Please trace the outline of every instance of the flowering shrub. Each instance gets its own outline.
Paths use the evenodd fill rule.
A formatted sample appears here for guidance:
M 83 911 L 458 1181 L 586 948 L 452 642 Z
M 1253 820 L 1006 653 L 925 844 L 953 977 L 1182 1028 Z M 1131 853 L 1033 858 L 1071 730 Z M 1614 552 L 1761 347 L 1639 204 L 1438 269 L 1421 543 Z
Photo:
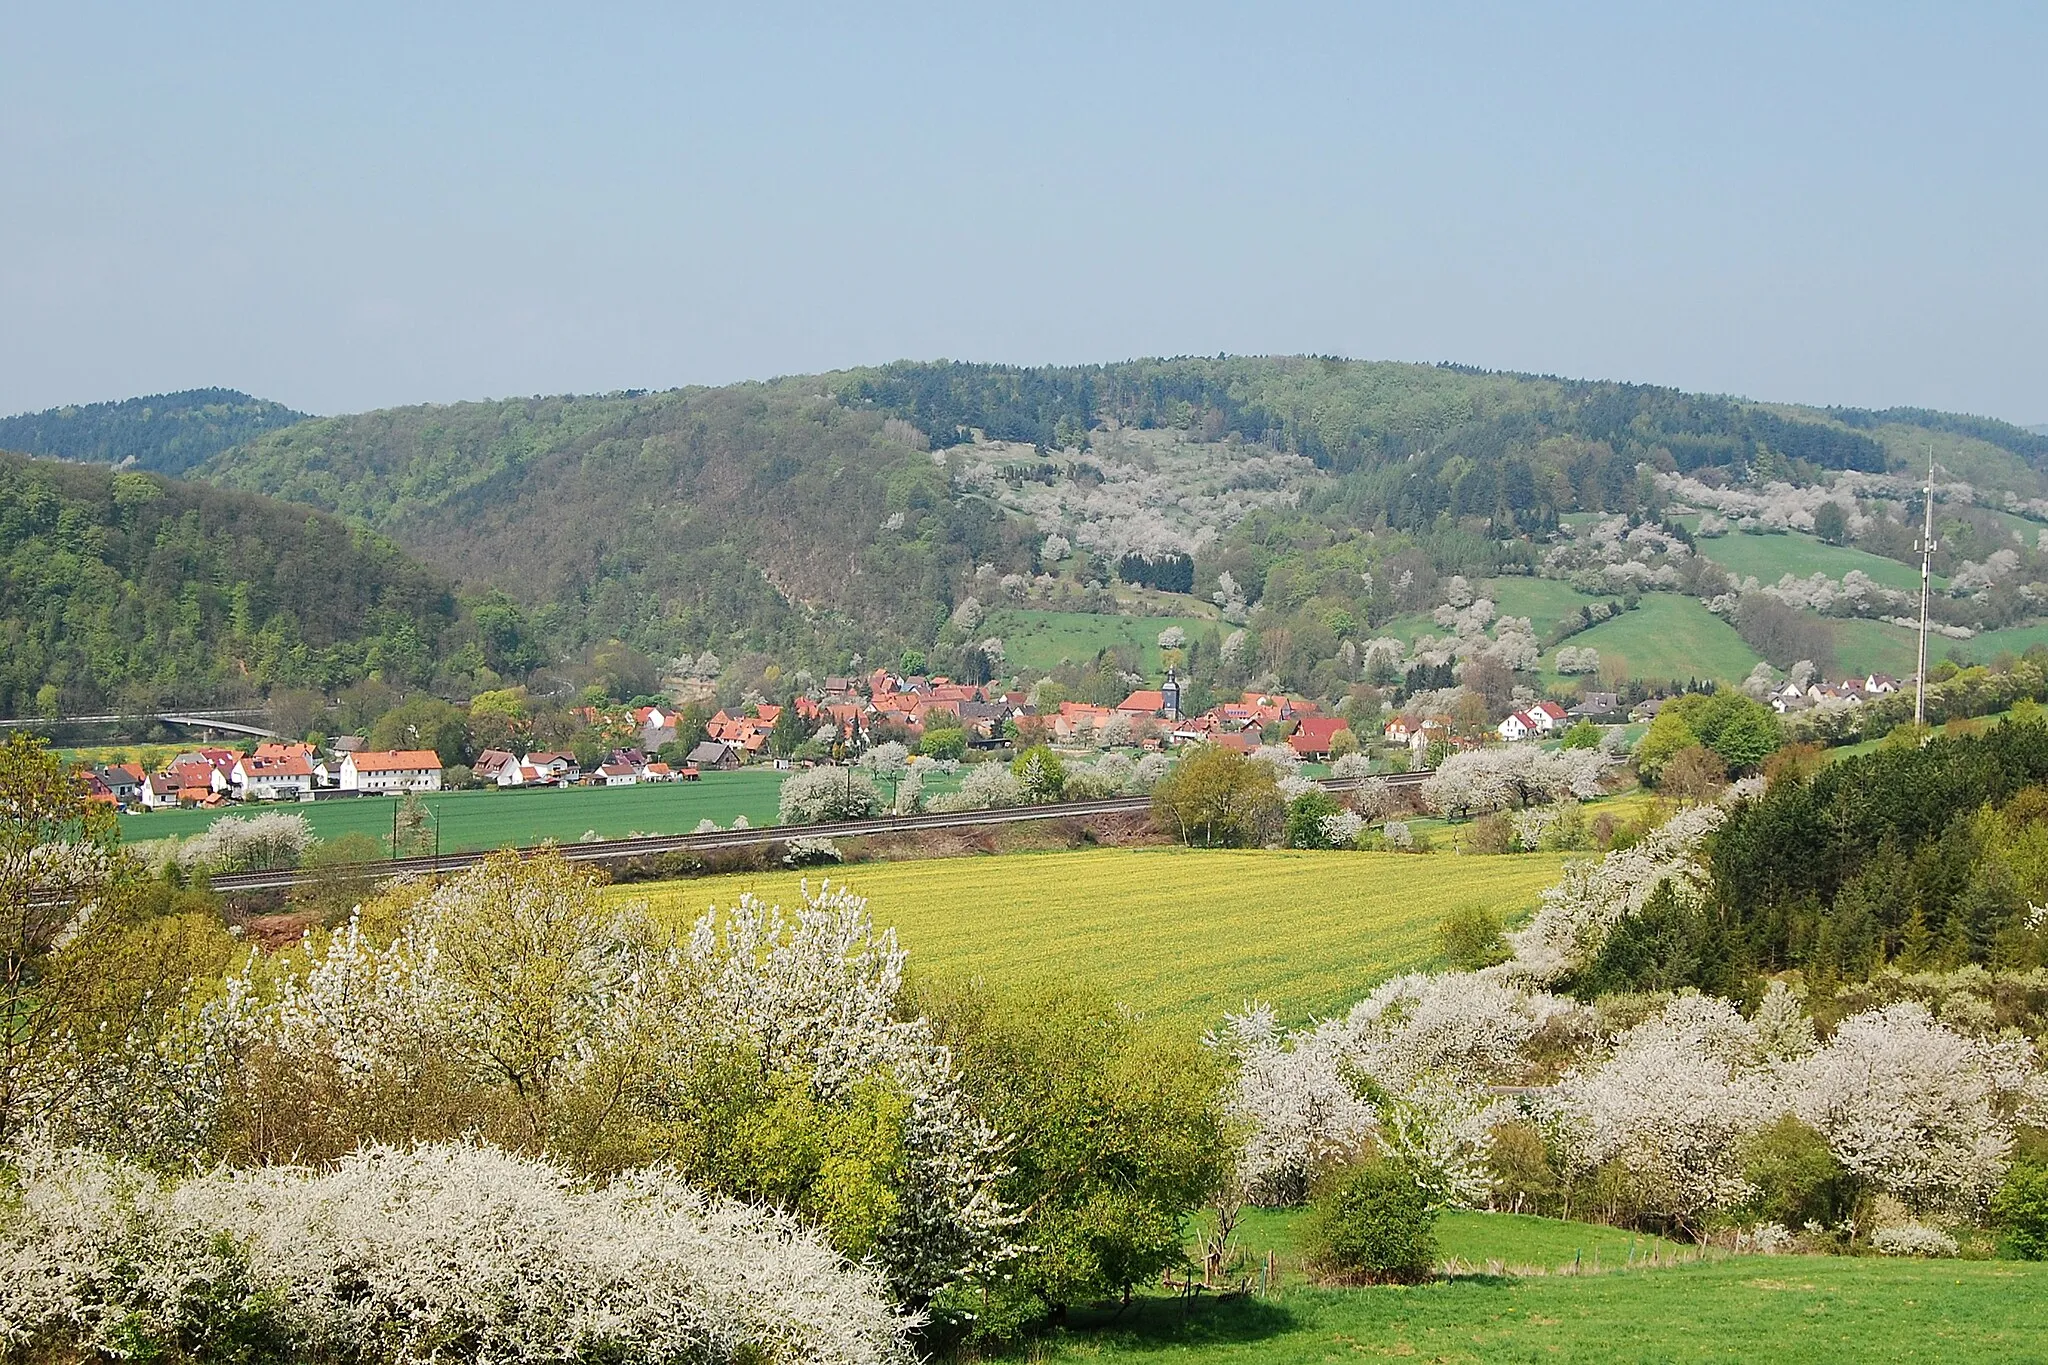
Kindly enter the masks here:
M 931 800 L 928 804 L 931 810 L 953 812 L 1012 807 L 1026 804 L 1027 796 L 1024 785 L 1007 767 L 993 762 L 972 766 L 957 791 Z
M 1879 1228 L 1871 1237 L 1872 1248 L 1884 1255 L 1947 1258 L 1958 1256 L 1959 1248 L 1954 1237 L 1938 1228 L 1915 1222 Z
M 372 1146 L 320 1171 L 278 1167 L 201 1175 L 175 1185 L 146 1170 L 77 1150 L 30 1151 L 19 1161 L 20 1190 L 0 1220 L 0 1341 L 142 1359 L 176 1351 L 197 1357 L 304 1356 L 411 1365 L 459 1354 L 479 1361 L 612 1358 L 701 1362 L 773 1361 L 868 1365 L 907 1360 L 907 1319 L 891 1310 L 873 1273 L 852 1266 L 786 1215 L 705 1196 L 666 1170 L 631 1171 L 596 1187 L 579 1186 L 559 1167 L 472 1144 L 400 1150 Z
M 2022 1041 L 1993 1042 L 1969 1037 L 1941 1025 L 1919 1002 L 1901 1002 L 1845 1019 L 1827 1044 L 1802 1061 L 1788 1076 L 1791 1107 L 1826 1137 L 1835 1156 L 1848 1171 L 1920 1210 L 1971 1210 L 1988 1198 L 2005 1173 L 2013 1117 L 2027 1102 L 2034 1079 L 2029 1047 Z
M 831 838 L 822 836 L 799 836 L 789 840 L 785 845 L 784 863 L 791 867 L 804 867 L 822 864 L 835 864 L 843 861 L 843 855 Z
M 882 812 L 882 801 L 868 774 L 845 768 L 819 767 L 793 775 L 784 782 L 779 792 L 779 815 L 782 824 L 800 824 L 869 818 Z
M 634 909 L 612 910 L 570 864 L 500 855 L 418 899 L 394 940 L 381 946 L 353 921 L 268 1003 L 224 1002 L 212 1013 L 235 1016 L 244 1081 L 234 1103 L 256 1158 L 345 1153 L 365 1136 L 426 1137 L 470 1131 L 596 1169 L 670 1158 L 714 1187 L 749 1194 L 764 1180 L 846 1253 L 871 1258 L 900 1297 L 914 1301 L 1003 1253 L 1008 1216 L 993 1194 L 1001 1141 L 970 1109 L 948 1057 L 922 1018 L 898 1018 L 904 956 L 891 931 L 875 931 L 864 901 L 839 887 L 806 888 L 793 916 L 747 895 L 727 911 L 707 913 L 683 936 L 658 933 Z M 698 1138 L 729 1118 L 766 1138 L 832 1155 L 808 1165 L 775 1148 L 703 1147 Z
M 175 859 L 186 870 L 204 870 L 210 873 L 226 873 L 296 866 L 317 841 L 307 818 L 294 813 L 268 812 L 249 817 L 224 817 L 216 820 L 203 832 L 176 845 Z

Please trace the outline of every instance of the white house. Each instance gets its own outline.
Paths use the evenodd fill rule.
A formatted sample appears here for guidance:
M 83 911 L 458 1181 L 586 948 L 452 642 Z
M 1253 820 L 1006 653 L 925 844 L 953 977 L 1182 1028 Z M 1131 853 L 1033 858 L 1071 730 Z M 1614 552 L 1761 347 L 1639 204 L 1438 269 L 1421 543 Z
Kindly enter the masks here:
M 375 793 L 390 793 L 404 791 L 439 791 L 442 783 L 442 766 L 435 752 L 430 750 L 407 751 L 363 751 L 344 755 L 340 771 L 341 789 Z
M 313 766 L 302 753 L 289 753 L 272 756 L 244 756 L 238 759 L 231 770 L 231 781 L 236 794 L 242 800 L 296 800 L 312 791 L 314 783 Z
M 536 771 L 543 782 L 577 782 L 580 777 L 580 766 L 573 753 L 540 751 L 528 754 L 524 759 L 522 766 Z
M 1526 739 L 1536 732 L 1537 727 L 1535 722 L 1526 712 L 1516 712 L 1507 717 L 1498 725 L 1498 732 L 1503 741 L 1516 742 Z
M 1525 713 L 1540 734 L 1550 734 L 1564 727 L 1569 721 L 1569 713 L 1555 701 L 1544 700 L 1532 705 Z
M 600 784 L 607 787 L 629 786 L 636 785 L 639 780 L 639 771 L 631 765 L 622 763 L 607 763 L 597 768 L 596 775 Z

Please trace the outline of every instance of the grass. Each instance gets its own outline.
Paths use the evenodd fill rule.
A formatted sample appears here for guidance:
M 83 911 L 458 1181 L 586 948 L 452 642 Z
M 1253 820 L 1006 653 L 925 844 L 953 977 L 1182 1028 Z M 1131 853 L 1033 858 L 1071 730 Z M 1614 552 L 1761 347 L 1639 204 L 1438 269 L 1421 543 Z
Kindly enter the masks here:
M 1863 1258 L 1737 1257 L 1668 1269 L 1530 1277 L 1465 1276 L 1412 1288 L 1333 1289 L 1287 1288 L 1272 1296 L 1200 1305 L 1190 1312 L 1171 1300 L 1150 1296 L 1111 1321 L 1106 1313 L 1051 1338 L 1041 1353 L 1046 1360 L 1108 1362 L 1126 1359 L 1182 1365 L 1289 1365 L 1395 1357 L 1454 1362 L 1657 1362 L 1686 1360 L 1795 1361 L 1815 1365 L 1876 1361 L 2000 1362 L 2009 1365 L 2048 1361 L 2048 1265 L 2003 1262 L 1895 1261 Z
M 858 865 L 833 876 L 867 897 L 876 922 L 896 927 L 914 970 L 997 981 L 1057 975 L 1093 983 L 1146 1013 L 1185 1019 L 1204 1027 L 1249 999 L 1269 1000 L 1290 1021 L 1345 1008 L 1386 976 L 1431 965 L 1436 927 L 1448 910 L 1477 901 L 1511 914 L 1533 908 L 1538 891 L 1556 880 L 1562 855 L 1474 856 L 1219 850 L 1112 849 Z M 657 914 L 683 921 L 750 890 L 786 906 L 795 903 L 798 873 L 735 874 L 667 885 L 621 887 L 612 895 L 648 901 Z
M 1787 572 L 1803 579 L 1818 571 L 1840 580 L 1849 570 L 1859 569 L 1880 585 L 1917 594 L 1919 583 L 1918 568 L 1853 547 L 1829 545 L 1808 534 L 1797 532 L 1764 536 L 1734 532 L 1699 542 L 1700 554 L 1736 577 L 1754 576 L 1766 585 L 1774 584 Z M 1945 579 L 1935 578 L 1936 586 L 1945 586 Z
M 1838 666 L 1835 671 L 1843 676 L 1865 676 L 1872 672 L 1884 672 L 1903 679 L 1913 676 L 1917 660 L 1917 637 L 1914 631 L 1875 620 L 1828 618 Z M 1934 636 L 1929 639 L 1932 658 L 1942 658 L 1942 647 L 1958 643 Z
M 1644 594 L 1639 607 L 1572 637 L 1566 644 L 1600 651 L 1602 680 L 1623 676 L 1657 683 L 1698 677 L 1733 683 L 1741 682 L 1760 660 L 1729 623 L 1707 611 L 1697 600 L 1668 592 Z M 1554 679 L 1554 651 L 1543 660 L 1547 678 Z
M 687 833 L 706 817 L 728 827 L 742 813 L 755 826 L 775 823 L 782 773 L 768 769 L 706 774 L 698 783 L 650 784 L 630 787 L 446 792 L 426 796 L 423 803 L 441 823 L 441 849 L 450 852 L 579 840 L 590 830 L 607 839 L 635 833 Z M 306 816 L 318 836 L 326 840 L 357 832 L 389 842 L 395 800 L 369 797 L 283 805 L 277 809 Z M 225 812 L 181 809 L 121 816 L 123 838 L 133 841 L 198 834 Z M 224 814 L 249 815 L 267 807 L 241 807 Z
M 1192 635 L 1216 622 L 1189 616 L 1128 616 L 1001 607 L 992 612 L 978 633 L 999 636 L 1004 642 L 1006 667 L 1012 670 L 1050 671 L 1064 661 L 1086 664 L 1105 648 L 1124 647 L 1133 650 L 1140 659 L 1139 671 L 1151 677 L 1163 671 L 1156 637 L 1168 627 L 1178 625 Z
M 1697 1247 L 1613 1226 L 1515 1214 L 1447 1210 L 1441 1215 L 1436 1229 L 1440 1260 L 1483 1269 L 1495 1264 L 1511 1273 L 1548 1273 L 1575 1267 L 1587 1271 L 1623 1268 L 1640 1261 L 1665 1261 L 1698 1256 Z M 1262 1263 L 1268 1250 L 1277 1253 L 1283 1282 L 1304 1272 L 1296 1233 L 1306 1210 L 1279 1208 L 1246 1208 L 1234 1240 L 1253 1263 Z M 1213 1226 L 1212 1215 L 1203 1215 L 1196 1224 L 1198 1237 Z

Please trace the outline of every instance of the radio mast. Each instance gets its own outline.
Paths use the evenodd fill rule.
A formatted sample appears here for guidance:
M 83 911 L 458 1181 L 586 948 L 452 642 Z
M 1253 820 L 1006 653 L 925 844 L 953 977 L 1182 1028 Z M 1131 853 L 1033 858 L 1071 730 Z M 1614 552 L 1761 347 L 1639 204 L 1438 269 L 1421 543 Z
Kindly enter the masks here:
M 1918 664 L 1915 682 L 1916 692 L 1914 719 L 1916 730 L 1924 724 L 1924 698 L 1928 665 L 1927 642 L 1932 555 L 1937 548 L 1932 529 L 1934 500 L 1933 483 L 1935 469 L 1933 447 L 1930 441 L 1928 473 L 1925 498 L 1923 535 L 1915 546 L 1922 559 L 1920 615 L 1918 637 Z

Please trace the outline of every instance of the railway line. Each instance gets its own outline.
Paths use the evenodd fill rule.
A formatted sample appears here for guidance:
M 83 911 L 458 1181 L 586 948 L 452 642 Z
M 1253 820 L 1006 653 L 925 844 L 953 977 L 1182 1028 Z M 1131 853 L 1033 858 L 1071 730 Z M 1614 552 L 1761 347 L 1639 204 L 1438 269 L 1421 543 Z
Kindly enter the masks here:
M 533 853 L 549 847 L 570 861 L 605 863 L 677 852 L 700 852 L 758 845 L 801 837 L 854 837 L 966 828 L 1144 812 L 1150 809 L 1151 797 L 1141 795 L 978 811 L 918 814 L 795 826 L 781 825 L 697 833 L 520 847 L 517 852 Z M 378 881 L 405 875 L 433 875 L 467 869 L 491 855 L 486 850 L 385 860 L 358 865 L 360 873 Z M 225 893 L 286 889 L 313 881 L 315 871 L 294 868 L 219 875 L 210 880 L 214 890 Z M 1427 770 L 1387 776 L 1386 781 L 1396 788 L 1417 785 L 1428 777 Z M 1355 790 L 1366 778 L 1331 778 L 1320 783 L 1331 792 Z

